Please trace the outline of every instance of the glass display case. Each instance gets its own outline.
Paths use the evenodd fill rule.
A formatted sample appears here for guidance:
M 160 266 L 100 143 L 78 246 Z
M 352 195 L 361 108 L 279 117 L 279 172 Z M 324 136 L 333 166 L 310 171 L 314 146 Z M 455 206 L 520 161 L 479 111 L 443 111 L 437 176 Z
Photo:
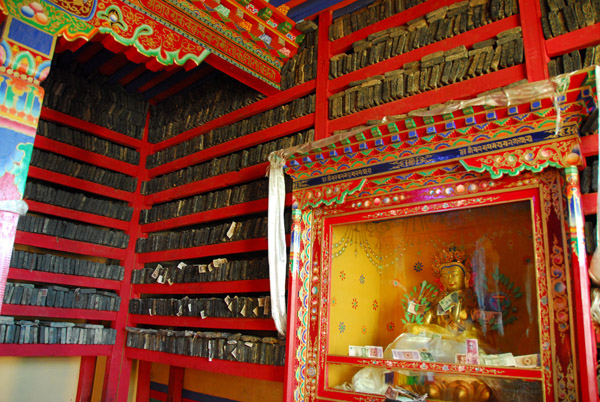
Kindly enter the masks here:
M 581 248 L 582 220 L 579 205 L 577 167 L 581 162 L 577 127 L 587 112 L 582 86 L 593 83 L 586 74 L 571 77 L 559 98 L 560 120 L 554 99 L 541 97 L 515 106 L 488 106 L 484 100 L 459 112 L 414 116 L 359 129 L 288 152 L 286 172 L 294 179 L 288 348 L 286 401 L 366 401 L 403 400 L 501 402 L 528 401 L 579 401 L 580 375 L 594 363 L 594 356 L 586 355 L 584 345 L 590 343 L 582 319 L 589 304 L 574 287 L 585 270 L 585 255 Z

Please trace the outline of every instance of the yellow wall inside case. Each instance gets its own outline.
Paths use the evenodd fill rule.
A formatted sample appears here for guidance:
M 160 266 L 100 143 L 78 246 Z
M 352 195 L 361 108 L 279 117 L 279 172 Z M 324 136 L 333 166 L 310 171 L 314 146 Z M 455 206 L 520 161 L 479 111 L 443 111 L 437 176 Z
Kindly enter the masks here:
M 481 289 L 485 281 L 488 294 L 506 295 L 511 302 L 502 329 L 504 335 L 496 331 L 487 331 L 486 340 L 500 352 L 510 352 L 515 355 L 539 353 L 539 331 L 537 303 L 537 289 L 530 201 L 415 216 L 378 222 L 340 225 L 332 227 L 332 254 L 329 335 L 329 354 L 348 355 L 348 345 L 378 345 L 384 348 L 400 334 L 406 332 L 405 320 L 411 316 L 406 313 L 407 298 L 417 301 L 424 280 L 440 289 L 441 284 L 431 271 L 434 253 L 453 244 L 465 250 L 479 276 L 472 279 L 471 284 Z M 349 381 L 353 372 L 350 368 L 332 366 L 329 373 L 331 386 Z M 497 267 L 502 276 L 492 276 Z M 349 245 L 347 238 L 352 238 L 353 243 Z

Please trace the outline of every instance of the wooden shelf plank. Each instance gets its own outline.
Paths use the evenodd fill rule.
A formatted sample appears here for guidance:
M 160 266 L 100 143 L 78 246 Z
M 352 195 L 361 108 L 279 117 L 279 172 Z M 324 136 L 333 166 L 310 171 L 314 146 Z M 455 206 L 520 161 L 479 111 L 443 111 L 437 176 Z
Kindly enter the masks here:
M 35 148 L 46 150 L 77 160 L 93 165 L 125 174 L 131 176 L 135 176 L 137 173 L 137 166 L 131 164 L 123 161 L 76 147 L 72 145 L 56 141 L 52 139 L 37 135 L 34 144 Z
M 29 208 L 29 211 L 41 213 L 69 219 L 107 227 L 126 231 L 129 227 L 129 222 L 90 213 L 70 209 L 40 202 L 32 200 L 26 199 L 27 204 Z
M 54 284 L 75 286 L 97 288 L 102 289 L 119 290 L 121 286 L 121 282 L 116 280 L 102 279 L 84 276 L 71 275 L 23 269 L 11 267 L 8 273 L 8 279 L 28 281 L 31 282 L 50 283 Z
M 61 308 L 21 305 L 7 304 L 3 304 L 1 308 L 1 314 L 4 315 L 16 316 L 37 317 L 59 318 L 68 319 L 79 319 L 101 321 L 115 321 L 118 312 L 112 311 L 103 311 L 97 310 Z
M 310 114 L 266 129 L 255 132 L 233 140 L 220 144 L 211 147 L 169 162 L 151 169 L 148 172 L 149 178 L 151 178 L 165 174 L 215 158 L 248 148 L 262 143 L 274 140 L 305 129 L 314 125 L 315 119 L 314 114 Z
M 147 263 L 169 261 L 174 261 L 211 256 L 225 255 L 267 250 L 267 238 L 258 238 L 256 239 L 242 240 L 231 242 L 195 247 L 184 249 L 176 249 L 143 253 L 138 253 L 138 263 Z
M 596 23 L 595 25 L 573 31 L 545 41 L 547 55 L 550 57 L 556 57 L 571 52 L 571 51 L 585 48 L 599 44 L 598 43 L 598 38 L 600 38 L 600 23 Z
M 598 155 L 599 150 L 598 145 L 598 134 L 593 135 L 588 135 L 581 138 L 581 152 L 583 157 L 595 156 Z
M 241 170 L 236 172 L 231 172 L 190 183 L 185 184 L 145 196 L 145 205 L 151 205 L 191 196 L 205 192 L 212 191 L 220 188 L 224 188 L 258 179 L 265 176 L 267 167 L 270 162 L 265 162 Z
M 204 124 L 158 143 L 152 145 L 151 153 L 155 153 L 161 150 L 188 140 L 198 135 L 206 133 L 219 127 L 229 125 L 289 102 L 293 100 L 307 95 L 313 92 L 315 88 L 315 79 L 308 82 L 278 93 L 247 106 L 229 113 Z
M 42 107 L 40 118 L 47 121 L 56 123 L 89 133 L 118 144 L 137 149 L 141 148 L 141 141 L 134 138 L 95 124 L 46 107 Z
M 152 223 L 145 224 L 141 226 L 141 232 L 146 233 L 167 230 L 180 227 L 230 218 L 264 212 L 268 210 L 268 198 L 262 199 L 211 210 L 209 210 Z M 291 194 L 286 194 L 285 206 L 291 206 Z
M 107 356 L 112 353 L 113 345 L 87 345 L 65 344 L 0 344 L 0 356 L 54 356 Z
M 424 56 L 441 50 L 445 50 L 454 48 L 462 44 L 469 48 L 474 44 L 494 37 L 499 33 L 512 28 L 519 26 L 519 18 L 515 15 L 456 36 L 425 46 L 366 67 L 344 75 L 330 81 L 330 90 L 332 94 L 344 88 L 351 82 L 363 79 L 372 76 L 399 69 L 405 64 L 412 61 L 419 60 Z
M 461 0 L 430 0 L 391 16 L 374 24 L 368 26 L 332 42 L 331 43 L 331 55 L 338 54 L 347 50 L 351 47 L 353 43 L 366 38 L 370 35 L 377 32 L 391 28 L 401 26 L 412 20 L 422 16 L 443 6 L 448 6 Z
M 581 207 L 584 215 L 595 215 L 597 212 L 597 193 L 591 193 L 587 194 L 582 194 L 581 203 Z
M 215 359 L 210 360 L 206 358 L 174 354 L 127 347 L 125 353 L 126 357 L 132 359 L 194 369 L 199 370 L 232 375 L 249 378 L 278 382 L 283 382 L 284 376 L 284 366 L 274 366 L 251 363 L 245 363 Z
M 15 243 L 54 250 L 68 252 L 78 254 L 90 255 L 120 260 L 125 258 L 126 249 L 122 249 L 105 246 L 51 236 L 41 234 L 17 231 L 15 239 Z
M 84 191 L 116 199 L 130 202 L 133 198 L 133 193 L 96 183 L 55 172 L 34 166 L 30 166 L 28 176 L 34 178 L 43 180 Z
M 425 371 L 431 371 L 443 373 L 468 374 L 474 375 L 481 374 L 480 367 L 489 367 L 493 368 L 495 372 L 494 376 L 518 378 L 529 380 L 542 380 L 542 368 L 526 368 L 512 367 L 454 364 L 448 363 L 426 362 L 418 362 L 419 368 Z M 335 355 L 329 355 L 327 358 L 327 363 L 344 364 L 367 367 L 382 367 L 382 363 L 385 362 L 383 365 L 389 369 L 393 368 L 409 369 L 414 368 L 416 362 L 410 361 L 360 358 Z
M 246 293 L 259 292 L 266 292 L 270 290 L 270 284 L 269 279 L 258 279 L 254 280 L 227 281 L 217 282 L 181 283 L 171 285 L 165 284 L 133 284 L 132 289 L 135 294 L 202 294 Z
M 265 318 L 222 318 L 208 317 L 204 319 L 197 317 L 155 316 L 130 314 L 129 317 L 132 324 L 141 324 L 163 326 L 198 328 L 232 329 L 241 330 L 277 331 L 273 320 Z
M 448 101 L 469 98 L 478 94 L 495 88 L 499 88 L 509 84 L 526 78 L 525 64 L 521 64 L 495 72 L 449 85 L 433 90 L 421 93 L 392 102 L 391 102 L 330 121 L 329 126 L 330 132 L 351 128 L 365 124 L 369 120 L 380 119 L 384 117 L 406 113 L 410 111 L 426 107 L 433 103 L 443 103 Z

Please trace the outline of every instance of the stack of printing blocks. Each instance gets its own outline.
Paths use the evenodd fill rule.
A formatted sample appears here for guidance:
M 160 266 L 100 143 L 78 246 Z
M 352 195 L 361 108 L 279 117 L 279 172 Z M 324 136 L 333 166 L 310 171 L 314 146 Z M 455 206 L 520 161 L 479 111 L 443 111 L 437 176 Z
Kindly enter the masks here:
M 68 69 L 63 67 L 60 61 L 61 55 L 56 55 L 56 60 L 47 79 L 43 81 L 42 85 L 45 89 L 44 106 L 99 125 L 137 139 L 141 139 L 147 115 L 147 101 L 140 95 L 127 92 L 119 85 L 107 83 L 99 76 L 95 74 L 91 79 L 86 78 L 88 75 L 81 66 L 69 60 Z M 69 57 L 66 53 L 64 57 Z M 80 90 L 85 87 L 85 91 Z
M 116 330 L 96 324 L 77 324 L 69 322 L 39 321 L 40 320 L 30 321 L 21 320 L 15 321 L 13 317 L 2 316 L 0 319 L 0 343 L 11 344 L 80 344 L 85 345 L 114 344 L 116 337 Z
M 179 299 L 173 298 L 168 299 L 156 298 L 131 299 L 129 305 L 129 313 L 133 314 L 169 316 L 199 317 L 204 318 L 208 317 L 225 318 L 270 318 L 270 296 L 253 297 L 239 296 L 220 298 L 191 298 L 187 297 Z
M 50 254 L 32 253 L 19 250 L 13 250 L 10 266 L 16 268 L 71 275 L 86 276 L 96 278 L 116 280 L 121 281 L 124 277 L 124 267 L 118 265 L 95 262 L 73 258 L 63 257 Z
M 19 217 L 17 230 L 22 231 L 41 234 L 63 238 L 98 244 L 113 247 L 126 248 L 128 243 L 129 237 L 125 232 L 119 230 L 102 228 L 84 224 L 78 224 L 62 220 L 33 215 L 28 215 Z
M 65 308 L 98 310 L 111 311 L 118 311 L 120 303 L 120 297 L 114 292 L 99 290 L 92 288 L 81 288 L 71 289 L 59 286 L 36 286 L 32 284 L 7 282 L 4 295 L 4 303 L 20 305 L 25 305 L 46 307 Z
M 164 149 L 148 156 L 146 164 L 147 169 L 153 168 L 180 158 L 244 136 L 315 112 L 315 94 L 296 99 L 288 104 L 281 105 L 232 124 L 217 128 L 201 135 L 198 135 L 189 140 Z
M 136 245 L 136 252 L 140 253 L 196 247 L 233 241 L 261 238 L 267 236 L 267 216 L 247 218 L 240 221 L 217 223 L 192 229 L 188 229 L 178 232 L 166 232 L 152 233 L 146 239 L 142 238 L 138 239 Z M 285 217 L 286 226 L 286 230 L 289 234 L 290 216 L 288 212 Z
M 58 206 L 70 209 L 91 213 L 125 221 L 130 221 L 134 209 L 126 204 L 128 203 L 115 200 L 101 199 L 83 194 L 61 189 L 57 189 L 44 184 L 28 180 L 26 185 L 24 198 L 44 203 Z
M 497 34 L 497 39 L 476 43 L 471 50 L 467 50 L 463 45 L 447 51 L 441 51 L 430 54 L 417 61 L 406 63 L 401 69 L 387 72 L 382 76 L 376 76 L 351 83 L 349 88 L 342 92 L 332 95 L 329 99 L 329 117 L 333 119 L 393 101 L 481 75 L 504 68 L 523 63 L 523 44 L 520 27 Z
M 210 360 L 217 359 L 259 364 L 283 366 L 285 362 L 285 342 L 271 337 L 259 337 L 247 335 L 218 332 L 175 331 L 167 329 L 154 329 L 132 328 L 128 327 L 127 347 L 206 358 Z
M 81 179 L 129 192 L 135 191 L 137 180 L 136 178 L 121 173 L 80 162 L 49 152 L 34 148 L 31 161 L 31 165 L 37 167 Z
M 266 279 L 269 275 L 269 270 L 267 257 L 245 260 L 228 260 L 224 258 L 219 258 L 214 260 L 208 264 L 186 264 L 182 262 L 177 265 L 172 265 L 165 267 L 158 263 L 155 267 L 148 267 L 132 271 L 132 284 L 144 284 L 157 283 L 162 284 L 185 283 L 211 282 L 216 281 L 231 281 L 257 279 Z

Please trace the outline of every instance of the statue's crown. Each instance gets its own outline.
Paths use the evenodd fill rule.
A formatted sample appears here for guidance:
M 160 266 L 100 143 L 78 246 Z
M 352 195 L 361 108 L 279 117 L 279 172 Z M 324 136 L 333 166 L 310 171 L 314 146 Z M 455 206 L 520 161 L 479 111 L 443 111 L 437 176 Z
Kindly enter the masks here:
M 443 249 L 438 252 L 434 254 L 433 259 L 432 267 L 434 275 L 438 278 L 441 274 L 440 270 L 443 266 L 453 262 L 460 266 L 466 274 L 469 269 L 466 264 L 467 260 L 467 255 L 462 249 L 458 249 L 456 246 L 452 245 L 446 249 Z

